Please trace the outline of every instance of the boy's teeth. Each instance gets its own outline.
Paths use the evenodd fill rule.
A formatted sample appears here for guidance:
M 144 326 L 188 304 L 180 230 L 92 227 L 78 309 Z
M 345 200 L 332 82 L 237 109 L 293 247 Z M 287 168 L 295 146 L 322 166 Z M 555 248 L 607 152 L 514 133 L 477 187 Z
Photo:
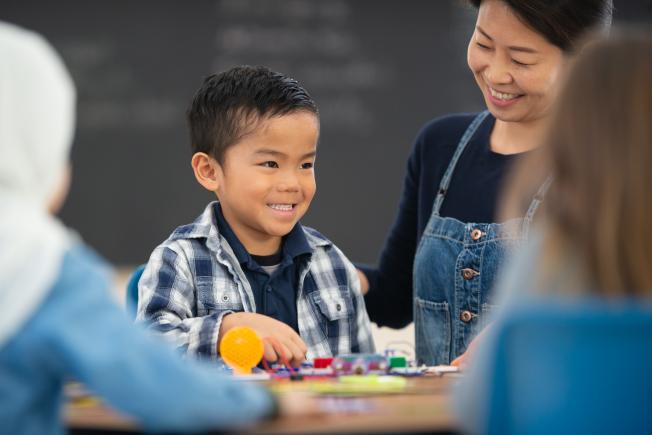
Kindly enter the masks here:
M 489 88 L 490 90 L 491 95 L 496 98 L 503 100 L 510 100 L 515 98 L 518 97 L 518 94 L 503 93 L 495 91 L 493 88 Z
M 293 206 L 290 204 L 270 204 L 269 207 L 270 207 L 277 210 L 284 211 L 288 211 L 292 210 Z

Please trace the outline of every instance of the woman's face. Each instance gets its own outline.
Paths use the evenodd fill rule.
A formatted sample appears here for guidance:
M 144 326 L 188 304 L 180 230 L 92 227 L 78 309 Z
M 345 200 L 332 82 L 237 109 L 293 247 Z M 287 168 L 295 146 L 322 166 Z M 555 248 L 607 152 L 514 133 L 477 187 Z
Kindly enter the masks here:
M 562 50 L 549 42 L 541 35 L 525 25 L 505 2 L 498 0 L 483 0 L 480 6 L 475 30 L 469 43 L 467 57 L 469 66 L 483 94 L 488 109 L 497 119 L 508 122 L 528 122 L 544 118 L 548 113 L 556 95 L 558 77 L 565 61 L 565 57 Z

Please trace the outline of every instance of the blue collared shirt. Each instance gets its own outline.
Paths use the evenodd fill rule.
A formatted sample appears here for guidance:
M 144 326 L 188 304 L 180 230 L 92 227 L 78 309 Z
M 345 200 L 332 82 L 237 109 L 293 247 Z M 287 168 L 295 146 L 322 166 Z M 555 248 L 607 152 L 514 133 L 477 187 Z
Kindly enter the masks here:
M 296 292 L 299 271 L 302 264 L 308 261 L 312 251 L 304 234 L 302 227 L 298 222 L 293 228 L 283 239 L 278 267 L 270 276 L 261 266 L 242 244 L 223 215 L 220 204 L 216 203 L 214 212 L 219 230 L 231 247 L 245 274 L 251 286 L 256 305 L 256 312 L 276 319 L 285 323 L 299 333 L 297 313 Z
M 190 355 L 214 358 L 218 358 L 217 341 L 222 318 L 225 314 L 238 311 L 259 312 L 252 287 L 232 247 L 219 229 L 213 201 L 193 223 L 177 228 L 168 239 L 154 250 L 139 282 L 139 298 L 137 320 L 144 321 Z M 298 331 L 308 348 L 307 358 L 326 357 L 344 353 L 373 352 L 374 347 L 369 320 L 360 290 L 360 283 L 355 267 L 335 245 L 315 230 L 298 225 L 311 250 L 305 261 L 298 264 L 295 301 L 297 312 Z

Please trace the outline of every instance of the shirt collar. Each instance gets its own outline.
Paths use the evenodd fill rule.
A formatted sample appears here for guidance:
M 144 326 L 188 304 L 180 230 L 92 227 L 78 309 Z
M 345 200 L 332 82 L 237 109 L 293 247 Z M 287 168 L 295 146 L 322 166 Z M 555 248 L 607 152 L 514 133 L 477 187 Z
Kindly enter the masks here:
M 218 218 L 218 209 L 221 216 L 221 208 L 218 201 L 213 201 L 207 205 L 202 214 L 192 223 L 178 227 L 171 235 L 169 240 L 184 239 L 206 239 L 206 245 L 212 252 L 220 252 L 220 235 L 226 238 L 223 232 L 227 228 L 232 231 L 222 216 L 222 220 Z M 287 236 L 285 236 L 285 252 L 293 258 L 299 255 L 311 253 L 316 249 L 329 247 L 333 244 L 322 235 L 316 231 L 308 227 L 304 227 L 298 222 Z M 235 242 L 240 245 L 245 253 L 249 256 L 244 247 L 233 233 L 233 242 L 227 239 L 235 254 Z M 224 229 L 220 228 L 220 221 L 226 224 Z
M 227 241 L 231 247 L 239 263 L 249 265 L 253 260 L 234 232 L 222 213 L 221 206 L 219 202 L 214 203 L 214 212 L 219 232 Z
M 219 232 L 227 240 L 240 264 L 246 264 L 248 267 L 253 266 L 254 261 L 244 246 L 240 241 L 223 215 L 219 202 L 214 204 L 214 211 Z M 287 235 L 283 237 L 282 246 L 283 259 L 290 258 L 293 262 L 298 256 L 312 253 L 312 249 L 307 239 L 300 223 L 297 223 Z
M 297 223 L 290 232 L 283 239 L 283 253 L 293 259 L 301 255 L 312 253 L 312 249 L 307 239 L 303 227 L 298 221 Z

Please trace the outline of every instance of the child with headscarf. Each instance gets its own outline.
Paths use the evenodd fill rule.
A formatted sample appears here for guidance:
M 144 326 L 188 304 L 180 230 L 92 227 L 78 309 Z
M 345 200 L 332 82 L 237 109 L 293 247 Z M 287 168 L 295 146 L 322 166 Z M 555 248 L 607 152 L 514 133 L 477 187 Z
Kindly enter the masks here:
M 37 34 L 0 21 L 0 404 L 0 427 L 3 433 L 62 433 L 61 415 L 63 382 L 71 377 L 81 381 L 115 408 L 133 417 L 147 429 L 187 431 L 236 425 L 275 414 L 276 401 L 265 389 L 232 381 L 193 361 L 186 361 L 132 325 L 120 308 L 113 304 L 108 291 L 111 281 L 103 262 L 53 215 L 61 204 L 67 190 L 69 152 L 74 131 L 75 89 L 65 66 L 49 44 Z

